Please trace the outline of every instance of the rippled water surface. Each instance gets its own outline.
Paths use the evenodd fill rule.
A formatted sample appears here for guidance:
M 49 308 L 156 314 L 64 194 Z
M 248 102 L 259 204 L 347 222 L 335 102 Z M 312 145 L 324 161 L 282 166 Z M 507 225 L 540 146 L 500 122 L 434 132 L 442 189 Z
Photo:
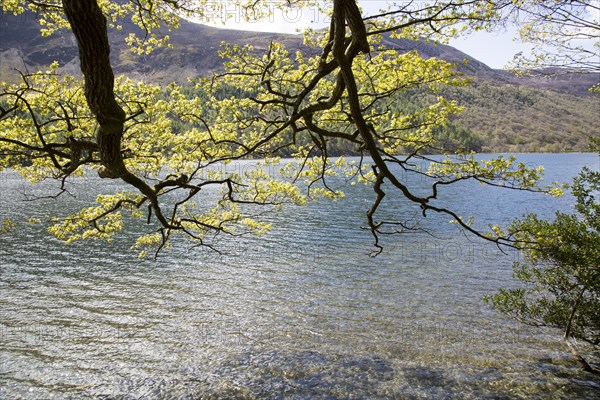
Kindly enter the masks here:
M 424 225 L 437 231 L 436 237 L 418 234 L 385 237 L 385 253 L 371 259 L 372 242 L 369 233 L 360 229 L 373 194 L 368 188 L 347 187 L 347 198 L 337 202 L 317 202 L 301 208 L 289 208 L 273 216 L 274 230 L 263 238 L 228 239 L 220 244 L 222 255 L 204 249 L 179 246 L 155 260 L 139 260 L 129 249 L 140 226 L 131 226 L 112 244 L 96 242 L 67 246 L 43 233 L 47 215 L 63 215 L 119 183 L 90 178 L 69 183 L 75 197 L 64 196 L 56 201 L 23 202 L 25 195 L 41 194 L 40 187 L 32 187 L 10 171 L 0 175 L 0 221 L 9 215 L 17 224 L 15 231 L 0 236 L 0 399 L 92 398 L 162 399 L 237 398 L 341 399 L 598 398 L 600 383 L 579 370 L 560 341 L 560 331 L 527 328 L 497 314 L 481 301 L 498 287 L 514 286 L 511 265 L 520 255 L 509 251 L 505 256 L 493 246 L 468 239 L 446 224 L 446 219 L 430 215 Z M 550 217 L 555 209 L 570 211 L 574 201 L 569 196 L 556 200 L 525 193 L 490 191 L 476 184 L 446 192 L 447 204 L 457 206 L 463 215 L 475 214 L 482 223 L 507 221 L 527 210 Z M 559 154 L 555 155 L 521 155 L 524 162 L 546 165 L 548 180 L 568 180 L 584 165 L 599 168 L 597 154 Z M 415 212 L 396 195 L 387 197 L 384 212 L 393 215 L 411 215 Z M 43 221 L 39 224 L 26 223 L 32 216 Z

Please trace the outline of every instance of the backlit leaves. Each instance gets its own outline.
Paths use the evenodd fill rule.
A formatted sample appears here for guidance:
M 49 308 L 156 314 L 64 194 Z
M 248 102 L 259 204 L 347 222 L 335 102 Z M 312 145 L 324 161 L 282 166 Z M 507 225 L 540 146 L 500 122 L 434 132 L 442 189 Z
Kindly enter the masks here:
M 427 156 L 441 150 L 439 130 L 462 110 L 454 100 L 441 95 L 440 87 L 468 85 L 449 63 L 386 47 L 388 32 L 398 37 L 439 39 L 468 30 L 488 28 L 500 15 L 488 2 L 460 1 L 422 4 L 416 9 L 403 4 L 392 5 L 387 16 L 366 18 L 367 38 L 351 37 L 359 31 L 345 30 L 341 42 L 334 42 L 331 32 L 317 32 L 305 41 L 313 47 L 307 52 L 289 50 L 274 42 L 263 55 L 251 46 L 240 47 L 223 44 L 224 73 L 197 79 L 193 88 L 173 84 L 163 87 L 117 77 L 113 96 L 126 114 L 120 150 L 128 175 L 123 180 L 139 190 L 100 195 L 96 204 L 56 221 L 49 232 L 68 242 L 87 239 L 111 239 L 120 232 L 126 219 L 145 219 L 150 233 L 140 237 L 134 247 L 144 252 L 163 249 L 177 234 L 205 245 L 213 235 L 263 234 L 271 227 L 260 216 L 285 204 L 304 205 L 308 198 L 323 197 L 336 199 L 344 196 L 341 180 L 372 184 L 377 197 L 367 216 L 376 241 L 385 226 L 406 226 L 375 219 L 386 181 L 423 210 L 445 213 L 465 230 L 501 243 L 502 230 L 493 230 L 488 237 L 472 229 L 472 222 L 436 205 L 438 186 L 464 180 L 474 180 L 490 185 L 559 194 L 558 187 L 540 187 L 541 171 L 505 157 L 482 161 L 460 151 L 438 161 Z M 48 72 L 24 75 L 19 85 L 2 84 L 0 128 L 0 168 L 14 168 L 33 182 L 46 178 L 61 179 L 63 191 L 67 177 L 101 169 L 100 149 L 96 137 L 97 122 L 86 105 L 83 84 L 75 78 L 58 75 L 56 64 Z M 142 55 L 168 43 L 168 30 L 177 28 L 180 16 L 203 16 L 205 2 L 137 0 L 123 3 L 104 0 L 98 2 L 110 26 L 118 29 L 123 20 L 130 20 L 142 29 L 142 34 L 126 38 L 133 50 Z M 11 1 L 2 3 L 3 10 L 19 13 L 27 7 L 39 12 L 44 35 L 66 26 L 60 2 Z M 430 195 L 418 195 L 391 171 L 394 166 L 406 173 L 424 175 L 432 182 Z M 362 155 L 358 163 L 334 158 L 330 153 L 334 143 Z M 396 104 L 397 97 L 419 92 L 423 99 L 407 108 Z M 249 159 L 266 159 L 240 171 L 232 165 Z M 355 51 L 351 44 L 360 39 L 369 42 L 368 50 Z M 416 160 L 432 163 L 428 171 L 416 167 Z M 280 155 L 295 157 L 292 161 L 279 162 Z M 246 2 L 244 8 L 258 7 L 260 2 Z M 275 6 L 289 6 L 298 3 L 282 1 Z

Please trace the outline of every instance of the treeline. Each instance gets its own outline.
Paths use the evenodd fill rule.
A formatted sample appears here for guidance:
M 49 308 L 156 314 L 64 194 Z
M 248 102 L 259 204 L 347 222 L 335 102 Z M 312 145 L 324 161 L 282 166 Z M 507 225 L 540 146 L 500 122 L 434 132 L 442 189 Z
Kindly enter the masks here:
M 600 96 L 578 96 L 547 90 L 540 90 L 528 87 L 509 84 L 497 84 L 474 82 L 469 87 L 448 87 L 443 89 L 443 94 L 458 101 L 466 108 L 456 119 L 456 124 L 474 135 L 481 144 L 481 152 L 551 152 L 584 151 L 588 150 L 589 138 L 599 135 L 600 117 Z
M 462 149 L 469 151 L 497 153 L 504 152 L 553 152 L 586 151 L 588 147 L 588 137 L 598 136 L 600 100 L 598 96 L 578 96 L 510 84 L 498 84 L 474 81 L 471 85 L 462 87 L 445 87 L 435 96 L 422 90 L 416 89 L 409 90 L 397 95 L 385 104 L 387 112 L 413 113 L 434 102 L 436 96 L 440 95 L 457 101 L 465 110 L 456 116 L 445 126 L 435 128 L 436 147 L 441 152 Z M 333 139 L 328 144 L 330 155 L 357 155 L 359 151 L 351 142 Z M 230 86 L 221 86 L 216 94 L 217 98 L 244 97 L 257 95 L 255 90 L 243 90 Z M 182 89 L 186 96 L 197 97 L 209 101 L 207 95 L 201 90 L 190 86 Z M 175 131 L 189 128 L 188 124 L 175 120 L 174 125 Z M 215 117 L 208 106 L 205 117 L 208 122 Z M 279 155 L 284 156 L 290 155 L 286 150 L 282 150 Z M 308 144 L 299 142 L 298 146 Z

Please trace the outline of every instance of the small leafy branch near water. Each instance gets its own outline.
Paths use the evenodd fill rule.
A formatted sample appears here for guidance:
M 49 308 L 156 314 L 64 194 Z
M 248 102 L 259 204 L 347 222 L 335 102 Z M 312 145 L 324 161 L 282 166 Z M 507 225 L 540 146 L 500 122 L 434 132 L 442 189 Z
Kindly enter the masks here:
M 548 326 L 562 329 L 564 333 L 563 338 L 571 351 L 586 371 L 600 375 L 600 371 L 589 364 L 576 350 L 571 340 L 578 339 L 587 342 L 597 349 L 600 343 L 600 204 L 597 199 L 600 189 L 600 172 L 585 167 L 572 184 L 572 192 L 577 201 L 575 208 L 577 214 L 565 214 L 557 211 L 554 221 L 541 220 L 533 213 L 513 222 L 511 228 L 522 243 L 521 247 L 526 261 L 514 265 L 515 277 L 523 283 L 522 287 L 511 289 L 500 289 L 498 293 L 486 298 L 496 309 L 525 323 L 537 326 Z
M 0 234 L 8 233 L 12 231 L 14 229 L 15 225 L 9 218 L 5 218 L 0 226 Z

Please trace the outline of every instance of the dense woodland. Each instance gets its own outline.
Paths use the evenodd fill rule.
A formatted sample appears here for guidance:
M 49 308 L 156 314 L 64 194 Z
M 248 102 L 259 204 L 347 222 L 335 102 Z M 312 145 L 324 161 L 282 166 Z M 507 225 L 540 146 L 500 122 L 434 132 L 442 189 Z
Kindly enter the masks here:
M 440 94 L 457 101 L 465 109 L 445 126 L 436 127 L 435 135 L 439 142 L 438 148 L 439 152 L 462 150 L 489 153 L 554 152 L 587 151 L 589 147 L 589 138 L 598 135 L 600 99 L 593 96 L 578 96 L 547 89 L 537 89 L 532 87 L 473 80 L 467 86 L 455 87 L 448 86 L 442 89 Z M 412 89 L 398 95 L 386 103 L 386 111 L 391 113 L 395 111 L 414 112 L 435 101 L 435 96 L 418 89 Z M 331 143 L 330 155 L 355 155 L 360 153 L 350 142 L 334 139 Z M 219 98 L 244 98 L 254 96 L 257 91 L 244 91 L 234 87 L 222 87 L 219 92 Z M 184 92 L 189 99 L 197 97 L 207 100 L 206 94 L 189 85 Z M 182 132 L 190 125 L 174 119 L 175 126 Z M 279 154 L 284 157 L 290 155 L 284 151 Z M 214 117 L 214 113 L 207 113 L 208 118 Z

